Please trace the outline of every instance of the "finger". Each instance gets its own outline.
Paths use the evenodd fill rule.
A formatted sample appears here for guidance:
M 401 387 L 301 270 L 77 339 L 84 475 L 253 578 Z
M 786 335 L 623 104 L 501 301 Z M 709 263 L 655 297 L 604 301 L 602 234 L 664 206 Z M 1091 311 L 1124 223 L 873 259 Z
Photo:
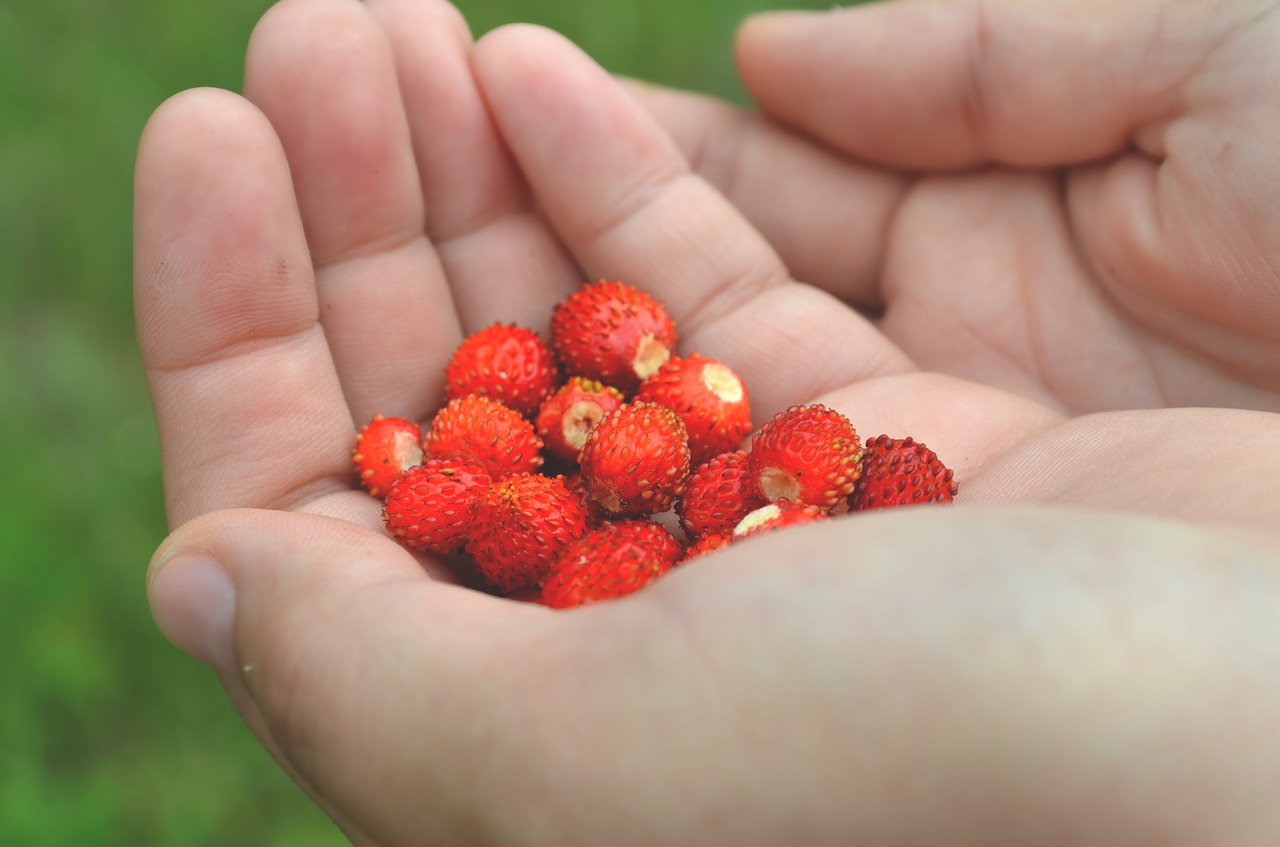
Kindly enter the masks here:
M 228 92 L 205 90 L 179 94 L 161 106 L 149 121 L 140 141 L 135 184 L 135 303 L 138 337 L 159 430 L 169 520 L 175 525 L 205 511 L 228 506 L 284 504 L 349 487 L 351 443 L 354 431 L 318 314 L 312 270 L 286 160 L 271 126 L 251 104 Z
M 282 0 L 261 19 L 251 39 L 245 73 L 245 94 L 272 120 L 288 158 L 316 274 L 322 320 L 347 400 L 356 421 L 366 421 L 375 413 L 421 418 L 441 402 L 444 366 L 461 337 L 444 272 L 424 232 L 423 201 L 390 44 L 366 5 L 350 0 Z
M 737 38 L 737 58 L 744 85 L 766 113 L 797 126 L 841 150 L 877 163 L 917 169 L 961 168 L 989 162 L 1036 167 L 1078 163 L 1117 153 L 1134 143 L 1155 155 L 1162 143 L 1158 131 L 1175 108 L 1178 86 L 1197 57 L 1186 41 L 1211 42 L 1230 23 L 1191 4 L 1084 2 L 1039 3 L 924 0 L 873 4 L 831 12 L 766 14 L 748 19 Z
M 582 282 L 582 273 L 539 214 L 526 183 L 495 127 L 474 79 L 470 64 L 471 35 L 457 8 L 442 0 L 371 0 L 366 4 L 383 26 L 393 46 L 401 91 L 405 104 L 425 203 L 426 228 L 446 269 L 465 331 L 472 332 L 495 321 L 512 322 L 545 332 L 550 304 L 557 303 Z
M 424 578 L 414 558 L 389 539 L 330 518 L 270 511 L 235 510 L 208 514 L 176 530 L 155 556 L 147 584 L 158 625 L 176 645 L 219 669 L 234 694 L 248 695 L 250 724 L 314 793 L 378 843 L 502 843 L 510 822 L 502 813 L 528 795 L 526 719 L 521 713 L 546 683 L 528 671 L 530 655 L 546 637 L 540 622 L 555 616 L 541 607 L 507 601 Z M 505 799 L 498 812 L 484 799 L 496 796 Z
M 857 379 L 912 368 L 908 359 L 863 319 L 824 292 L 793 282 L 778 256 L 720 194 L 690 172 L 679 150 L 619 84 L 568 42 L 545 29 L 517 26 L 491 32 L 476 45 L 476 72 L 496 120 L 552 224 L 589 275 L 625 279 L 663 300 L 685 333 L 682 348 L 733 363 L 747 381 L 760 408 L 780 408 Z
M 883 305 L 879 282 L 889 225 L 909 182 L 909 177 L 860 164 L 782 128 L 775 123 L 711 98 L 633 81 L 623 81 L 631 93 L 676 142 L 692 169 L 729 199 L 773 247 L 794 277 L 811 283 L 864 310 L 879 310 Z

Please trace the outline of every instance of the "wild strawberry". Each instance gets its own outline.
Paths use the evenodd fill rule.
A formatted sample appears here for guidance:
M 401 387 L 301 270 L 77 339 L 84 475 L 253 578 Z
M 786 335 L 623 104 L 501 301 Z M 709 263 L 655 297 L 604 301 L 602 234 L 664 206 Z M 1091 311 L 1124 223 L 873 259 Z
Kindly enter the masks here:
M 543 583 L 542 603 L 553 608 L 569 608 L 592 602 L 616 598 L 632 593 L 666 573 L 677 563 L 682 553 L 682 545 L 661 524 L 645 519 L 631 519 L 610 522 L 568 544 L 553 565 Z
M 784 499 L 778 499 L 747 514 L 732 531 L 733 540 L 740 539 L 790 526 L 821 520 L 829 519 L 830 515 L 827 511 L 812 505 Z
M 683 563 L 709 552 L 729 545 L 733 540 L 732 531 L 705 535 L 686 547 L 680 563 Z
M 584 285 L 554 308 L 550 324 L 551 344 L 568 374 L 591 378 L 616 387 L 626 395 L 631 395 L 642 380 L 656 371 L 672 355 L 676 342 L 675 326 L 664 307 L 650 296 L 623 282 L 599 280 Z
M 543 465 L 542 441 L 537 435 L 531 422 L 514 410 L 493 399 L 478 395 L 470 395 L 451 401 L 437 413 L 422 437 L 422 445 L 426 455 L 444 457 L 466 456 L 478 460 L 494 478 L 514 473 L 535 471 Z
M 393 482 L 407 469 L 421 463 L 424 455 L 420 445 L 421 432 L 418 424 L 408 419 L 377 414 L 356 434 L 356 446 L 352 454 L 357 473 L 361 483 L 372 496 L 382 497 Z
M 688 433 L 693 464 L 697 465 L 723 452 L 739 449 L 752 428 L 748 394 L 745 385 L 733 370 L 720 362 L 694 354 L 683 358 L 673 357 L 641 383 L 635 397 L 636 401 L 653 402 L 668 406 L 680 416 Z
M 842 414 L 818 404 L 794 406 L 776 415 L 759 430 L 751 440 L 748 462 L 752 483 L 768 501 L 787 499 L 811 504 L 829 510 L 848 497 L 861 471 L 862 449 L 855 428 Z
M 407 546 L 420 551 L 429 550 L 440 553 L 454 553 L 461 549 L 466 539 L 472 506 L 480 494 L 491 483 L 491 477 L 476 460 L 467 458 L 432 458 L 404 472 L 388 489 L 383 514 L 384 523 L 391 534 Z
M 536 332 L 516 325 L 497 323 L 468 336 L 455 351 L 446 368 L 446 398 L 452 400 L 475 393 L 492 398 L 525 415 L 532 415 L 542 401 L 554 388 L 558 380 L 558 367 L 550 347 Z
M 933 451 L 909 437 L 899 440 L 882 435 L 866 442 L 862 462 L 862 472 L 848 500 L 850 510 L 865 510 L 884 507 L 932 502 L 951 502 L 958 489 L 952 471 L 944 466 Z
M 622 405 L 624 398 L 617 389 L 583 377 L 573 376 L 543 402 L 535 419 L 535 427 L 548 452 L 568 462 L 576 464 L 578 455 L 590 431 L 603 416 Z
M 565 546 L 587 532 L 587 510 L 566 487 L 563 478 L 527 473 L 518 473 L 493 482 L 481 492 L 472 509 L 466 547 L 486 583 L 501 592 L 508 593 L 536 585 L 542 580 Z
M 665 511 L 683 491 L 690 471 L 690 455 L 684 426 L 679 417 L 667 407 L 648 403 L 631 403 L 622 406 L 602 418 L 588 435 L 579 457 L 580 470 L 591 497 L 607 515 L 636 517 Z
M 696 540 L 706 536 L 729 532 L 750 512 L 766 504 L 766 500 L 749 481 L 747 452 L 740 450 L 720 454 L 702 464 L 691 474 L 684 492 L 675 507 L 682 528 L 689 537 Z

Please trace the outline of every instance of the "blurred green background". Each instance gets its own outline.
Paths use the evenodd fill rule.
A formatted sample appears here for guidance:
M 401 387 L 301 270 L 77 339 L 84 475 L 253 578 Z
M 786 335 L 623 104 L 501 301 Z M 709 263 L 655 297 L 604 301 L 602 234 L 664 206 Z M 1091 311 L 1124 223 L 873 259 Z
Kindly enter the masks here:
M 143 575 L 150 553 L 165 532 L 155 431 L 135 348 L 131 296 L 131 179 L 137 138 L 150 112 L 169 94 L 197 85 L 239 89 L 244 45 L 269 0 L 133 0 L 127 3 L 47 0 L 0 4 L 0 422 L 0 697 L 0 845 L 329 845 L 347 842 L 277 769 L 239 722 L 210 672 L 179 654 L 153 628 L 143 593 Z M 738 0 L 528 0 L 459 2 L 477 34 L 515 19 L 545 23 L 573 38 L 610 70 L 742 100 L 733 72 L 730 41 L 737 21 L 754 10 L 807 5 Z

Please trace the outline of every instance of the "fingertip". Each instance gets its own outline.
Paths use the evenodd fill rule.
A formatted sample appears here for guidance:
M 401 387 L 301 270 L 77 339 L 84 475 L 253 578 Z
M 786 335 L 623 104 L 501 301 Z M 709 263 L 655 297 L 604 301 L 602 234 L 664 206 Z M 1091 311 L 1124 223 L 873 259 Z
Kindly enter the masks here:
M 155 624 L 174 646 L 196 659 L 226 673 L 234 672 L 236 661 L 232 632 L 235 615 L 235 589 L 227 570 L 205 549 L 181 546 L 168 549 L 156 558 L 148 572 L 147 591 Z

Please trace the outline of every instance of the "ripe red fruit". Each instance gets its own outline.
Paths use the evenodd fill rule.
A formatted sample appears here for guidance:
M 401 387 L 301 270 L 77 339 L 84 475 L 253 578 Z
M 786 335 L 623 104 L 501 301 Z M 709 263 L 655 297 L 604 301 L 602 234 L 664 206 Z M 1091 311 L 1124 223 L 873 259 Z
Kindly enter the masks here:
M 690 471 L 690 455 L 684 426 L 679 417 L 667 407 L 649 403 L 631 403 L 622 406 L 602 418 L 588 435 L 579 457 L 580 472 L 590 495 L 606 515 L 636 517 L 665 511 L 683 491 Z
M 576 495 L 566 488 L 563 478 L 521 472 L 493 482 L 480 493 L 473 506 L 466 546 L 486 584 L 507 594 L 539 584 L 566 545 L 587 532 L 587 511 Z
M 465 542 L 473 504 L 481 493 L 492 481 L 490 476 L 475 459 L 460 458 L 432 458 L 408 470 L 388 489 L 382 517 L 389 532 L 408 547 L 421 551 L 429 550 L 440 553 L 454 553 L 461 549 Z
M 372 496 L 383 497 L 390 485 L 405 471 L 423 461 L 423 452 L 420 444 L 421 432 L 417 423 L 401 417 L 385 417 L 378 413 L 356 434 L 356 446 L 352 454 L 355 467 L 361 483 Z
M 745 451 L 738 450 L 721 454 L 702 464 L 691 474 L 683 494 L 675 505 L 682 529 L 694 540 L 707 536 L 731 532 L 746 514 L 766 504 L 765 499 L 751 483 L 748 472 L 748 457 Z
M 732 532 L 732 538 L 736 540 L 796 525 L 830 518 L 830 513 L 819 507 L 780 498 L 747 514 Z
M 901 440 L 882 435 L 866 442 L 862 462 L 862 473 L 847 501 L 851 510 L 865 510 L 884 507 L 932 502 L 951 502 L 958 489 L 951 470 L 945 467 L 934 452 L 910 437 Z
M 568 374 L 588 377 L 613 386 L 630 396 L 641 381 L 656 371 L 671 356 L 676 344 L 675 326 L 664 307 L 652 297 L 625 283 L 615 281 L 600 280 L 584 285 L 554 308 L 550 324 L 551 344 Z
M 568 544 L 550 570 L 543 583 L 542 603 L 553 608 L 569 608 L 592 602 L 620 597 L 634 592 L 666 573 L 679 561 L 683 551 L 682 545 L 661 525 L 645 518 L 609 522 Z
M 467 337 L 455 351 L 446 368 L 446 398 L 452 400 L 475 393 L 492 398 L 525 415 L 532 415 L 542 401 L 554 388 L 558 380 L 558 367 L 550 347 L 536 332 L 513 324 L 494 324 Z
M 693 462 L 696 466 L 723 452 L 739 449 L 752 428 L 748 393 L 743 382 L 733 370 L 718 361 L 695 354 L 684 358 L 672 357 L 641 384 L 635 396 L 636 401 L 653 402 L 668 406 L 679 415 L 686 426 Z
M 849 496 L 861 471 L 862 450 L 858 435 L 846 416 L 819 404 L 794 406 L 776 415 L 759 430 L 751 440 L 748 463 L 752 481 L 767 501 L 789 499 L 830 510 Z
M 534 430 L 533 424 L 518 412 L 493 399 L 478 394 L 452 400 L 438 412 L 421 438 L 426 455 L 443 457 L 466 456 L 478 460 L 494 478 L 498 478 L 509 474 L 535 471 L 543 465 L 542 442 Z
M 624 401 L 623 395 L 617 389 L 595 380 L 574 376 L 548 397 L 542 404 L 535 419 L 535 427 L 548 452 L 574 464 L 589 432 L 604 415 L 617 409 Z

